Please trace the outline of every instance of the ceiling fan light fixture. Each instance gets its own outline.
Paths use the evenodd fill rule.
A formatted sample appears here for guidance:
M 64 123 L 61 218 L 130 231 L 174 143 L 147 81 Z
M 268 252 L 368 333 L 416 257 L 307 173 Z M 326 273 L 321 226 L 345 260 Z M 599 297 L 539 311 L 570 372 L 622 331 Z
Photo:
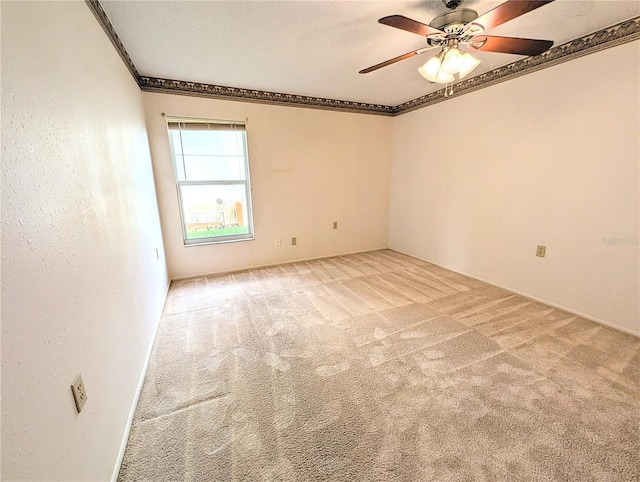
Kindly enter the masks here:
M 460 50 L 456 47 L 452 47 L 442 51 L 437 55 L 428 60 L 425 64 L 418 69 L 419 73 L 427 80 L 434 83 L 451 83 L 455 81 L 455 74 L 458 74 L 458 78 L 461 79 L 467 75 L 479 65 L 480 61 L 468 53 Z M 444 66 L 449 58 L 448 69 Z M 452 50 L 457 53 L 451 54 Z
M 458 73 L 460 79 L 464 78 L 467 75 L 479 65 L 480 61 L 467 52 L 462 55 L 462 65 Z
M 454 75 L 444 73 L 441 69 L 437 74 L 435 78 L 435 82 L 438 83 L 451 83 L 455 81 Z
M 476 11 L 466 8 L 456 8 L 463 0 L 442 0 L 451 11 L 438 15 L 427 25 L 402 15 L 391 15 L 379 19 L 378 23 L 416 34 L 426 39 L 426 46 L 377 64 L 362 70 L 358 73 L 366 74 L 395 63 L 419 55 L 432 48 L 441 47 L 440 53 L 419 68 L 419 73 L 427 80 L 437 83 L 452 83 L 465 77 L 477 67 L 480 61 L 458 47 L 462 44 L 486 52 L 495 52 L 529 56 L 540 55 L 553 46 L 554 41 L 522 38 L 478 35 L 554 1 L 555 0 L 507 0 L 480 16 Z
M 445 52 L 444 58 L 440 67 L 441 71 L 449 75 L 453 75 L 459 72 L 463 64 L 463 55 L 457 47 L 451 47 Z
M 436 77 L 440 69 L 441 64 L 441 60 L 442 54 L 430 58 L 423 66 L 418 69 L 419 72 L 423 77 L 431 82 L 436 82 Z

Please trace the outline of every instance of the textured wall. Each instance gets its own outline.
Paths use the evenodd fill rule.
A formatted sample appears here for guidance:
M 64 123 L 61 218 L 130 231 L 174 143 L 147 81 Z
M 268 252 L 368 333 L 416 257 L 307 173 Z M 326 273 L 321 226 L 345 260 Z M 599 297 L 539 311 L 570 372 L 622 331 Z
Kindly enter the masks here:
M 144 93 L 147 120 L 170 276 L 174 278 L 236 269 L 246 267 L 386 247 L 390 182 L 392 119 L 385 117 L 197 98 L 164 94 Z M 206 246 L 184 247 L 165 118 L 160 115 L 163 111 L 166 115 L 214 119 L 247 120 L 247 133 L 252 187 L 255 240 Z M 291 247 L 289 239 L 297 236 L 298 245 Z M 339 221 L 339 230 L 332 230 L 332 221 Z M 282 238 L 282 247 L 275 247 L 275 238 Z
M 631 332 L 639 333 L 639 161 L 640 157 L 639 42 L 633 42 L 544 70 L 399 117 L 395 119 L 390 218 L 390 247 L 520 292 L 569 308 Z M 537 244 L 547 245 L 546 259 L 534 257 Z M 617 71 L 624 65 L 624 73 L 612 79 L 609 73 Z
M 143 366 L 160 314 L 167 285 L 167 277 L 140 91 L 84 2 L 2 2 L 2 480 L 109 480 L 114 469 Z M 82 372 L 89 399 L 82 413 L 77 415 L 69 386 L 78 372 Z

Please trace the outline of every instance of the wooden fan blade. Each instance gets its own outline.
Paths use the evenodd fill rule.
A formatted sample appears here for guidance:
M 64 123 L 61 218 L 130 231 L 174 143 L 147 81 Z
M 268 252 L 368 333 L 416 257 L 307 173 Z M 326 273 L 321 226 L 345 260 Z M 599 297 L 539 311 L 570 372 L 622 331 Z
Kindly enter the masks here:
M 421 54 L 425 52 L 431 48 L 427 47 L 425 48 L 421 48 L 388 60 L 367 68 L 358 72 L 361 74 L 366 74 L 395 63 Z
M 553 41 L 545 40 L 529 39 L 510 37 L 503 37 L 478 35 L 472 38 L 470 45 L 474 50 L 533 56 L 538 55 L 548 50 L 553 45 Z
M 508 0 L 474 20 L 471 24 L 480 24 L 486 31 L 506 22 L 554 1 L 555 0 Z
M 379 23 L 414 33 L 425 37 L 428 35 L 442 33 L 442 31 L 429 26 L 401 15 L 392 15 L 390 16 L 384 17 L 378 20 Z

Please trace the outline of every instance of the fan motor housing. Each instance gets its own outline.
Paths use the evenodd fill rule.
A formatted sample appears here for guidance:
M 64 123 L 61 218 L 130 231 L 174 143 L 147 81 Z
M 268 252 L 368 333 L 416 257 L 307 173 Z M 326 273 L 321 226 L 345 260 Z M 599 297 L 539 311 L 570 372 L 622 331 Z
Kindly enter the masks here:
M 456 33 L 462 29 L 462 27 L 478 18 L 478 13 L 471 9 L 463 8 L 444 13 L 437 16 L 430 22 L 429 26 L 446 32 L 447 33 Z

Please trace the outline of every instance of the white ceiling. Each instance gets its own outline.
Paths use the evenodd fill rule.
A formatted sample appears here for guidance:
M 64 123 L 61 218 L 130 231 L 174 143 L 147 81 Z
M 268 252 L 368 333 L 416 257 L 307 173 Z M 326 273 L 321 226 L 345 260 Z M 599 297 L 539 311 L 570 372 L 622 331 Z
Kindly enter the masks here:
M 440 0 L 414 1 L 255 1 L 114 1 L 102 0 L 101 4 L 140 74 L 146 76 L 376 104 L 397 105 L 443 87 L 423 80 L 417 70 L 436 50 L 367 74 L 357 74 L 361 69 L 426 45 L 424 37 L 379 24 L 377 19 L 394 14 L 401 14 L 427 24 L 437 15 L 448 10 Z M 558 0 L 491 30 L 488 34 L 553 40 L 557 45 L 640 15 L 640 2 L 621 0 Z M 519 60 L 520 56 L 495 53 L 473 52 L 482 61 L 474 75 Z M 460 7 L 473 8 L 480 15 L 500 4 L 501 0 L 465 0 Z

